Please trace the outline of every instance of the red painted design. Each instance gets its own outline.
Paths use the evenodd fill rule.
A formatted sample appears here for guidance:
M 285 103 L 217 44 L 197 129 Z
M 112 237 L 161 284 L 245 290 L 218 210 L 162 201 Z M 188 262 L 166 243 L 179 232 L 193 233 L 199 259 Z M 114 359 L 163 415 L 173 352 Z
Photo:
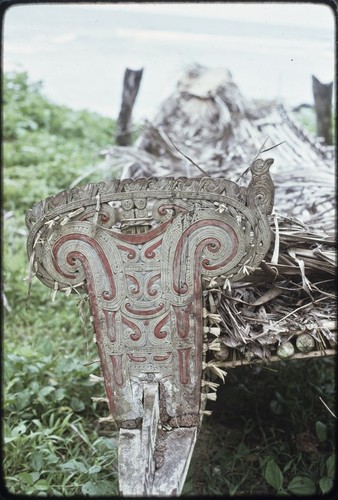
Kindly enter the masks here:
M 146 361 L 147 359 L 147 357 L 145 356 L 136 356 L 132 354 L 128 354 L 128 358 L 132 361 L 134 362 L 138 362 L 142 363 Z
M 191 348 L 188 348 L 184 349 L 180 349 L 178 350 L 179 362 L 179 377 L 180 381 L 183 385 L 187 385 L 189 383 L 190 379 L 190 371 L 189 364 L 190 358 Z
M 173 216 L 180 212 L 186 213 L 187 211 L 186 207 L 182 207 L 178 205 L 170 204 L 164 204 L 159 207 L 158 210 L 157 209 L 159 215 L 163 216 L 167 215 L 169 209 L 173 211 Z
M 140 328 L 132 322 L 124 317 L 123 315 L 122 317 L 122 323 L 129 327 L 130 328 L 134 331 L 134 333 L 130 335 L 130 339 L 134 341 L 136 341 L 140 339 L 142 334 Z
M 113 375 L 115 384 L 119 387 L 122 387 L 124 384 L 123 374 L 122 361 L 122 354 L 118 354 L 120 355 L 110 355 L 111 362 L 113 367 Z
M 147 249 L 145 252 L 145 257 L 148 259 L 153 259 L 155 256 L 156 255 L 154 251 L 155 250 L 161 245 L 162 241 L 162 239 L 160 239 L 148 248 Z
M 108 213 L 104 211 L 99 211 L 99 217 L 101 221 L 103 224 L 109 222 L 111 215 Z M 89 219 L 93 217 L 96 212 L 94 209 L 88 213 L 84 214 L 83 216 L 79 218 L 79 220 L 84 221 Z
M 130 292 L 134 295 L 137 295 L 140 291 L 140 285 L 138 281 L 133 275 L 127 274 L 126 273 L 126 278 L 128 278 L 135 286 L 135 288 Z
M 157 295 L 158 294 L 158 290 L 154 289 L 151 288 L 155 282 L 161 278 L 161 274 L 159 273 L 150 278 L 147 284 L 147 290 L 148 294 L 152 297 Z
M 168 354 L 162 355 L 154 355 L 153 357 L 153 361 L 158 361 L 156 362 L 161 361 L 159 362 L 163 361 L 167 361 L 172 355 L 172 353 L 170 352 L 166 353 Z
M 214 276 L 231 269 L 230 279 L 236 279 L 241 275 L 239 259 L 246 260 L 255 267 L 259 259 L 257 241 L 269 245 L 269 225 L 265 215 L 248 203 L 246 209 L 239 204 L 237 193 L 231 201 L 232 184 L 221 181 L 178 179 L 165 179 L 116 181 L 87 186 L 59 194 L 40 203 L 27 218 L 30 228 L 29 253 L 35 247 L 38 277 L 51 286 L 56 279 L 63 286 L 80 282 L 85 276 L 93 323 L 110 410 L 118 423 L 143 417 L 139 400 L 136 405 L 134 398 L 137 393 L 131 385 L 143 383 L 145 373 L 156 371 L 159 382 L 166 380 L 169 388 L 161 392 L 164 406 L 176 413 L 183 412 L 198 414 L 200 407 L 200 381 L 202 370 L 203 323 L 202 316 L 203 299 L 201 275 L 206 274 Z M 113 225 L 115 209 L 119 210 L 122 223 L 130 217 L 128 210 L 135 207 L 135 218 L 152 217 L 153 230 L 126 234 Z M 64 218 L 62 226 L 43 224 L 56 216 L 52 206 L 61 208 L 57 212 L 59 216 L 71 215 L 69 222 Z M 212 201 L 227 203 L 229 212 L 216 215 Z M 236 222 L 236 215 L 244 215 L 247 228 L 244 233 Z M 251 246 L 247 236 L 251 228 L 255 234 L 255 245 Z M 97 193 L 105 194 L 98 212 L 94 210 L 98 202 Z M 85 210 L 72 222 L 71 210 Z M 57 240 L 51 249 L 42 242 Z M 98 224 L 93 225 L 93 214 L 99 220 Z M 247 190 L 248 201 L 253 191 Z M 190 206 L 195 214 L 190 218 Z M 178 213 L 185 214 L 175 221 Z M 123 315 L 121 323 L 117 320 Z
M 70 279 L 76 278 L 76 275 L 68 274 L 62 271 L 58 264 L 57 259 L 60 248 L 66 241 L 84 241 L 94 248 L 102 264 L 104 271 L 104 275 L 108 277 L 111 291 L 103 291 L 102 298 L 106 300 L 113 300 L 116 295 L 116 290 L 110 264 L 102 248 L 97 241 L 90 237 L 89 236 L 77 233 L 72 233 L 61 237 L 54 245 L 52 252 L 53 263 L 57 272 Z M 73 251 L 68 254 L 67 259 L 67 263 L 70 265 L 74 265 L 76 259 L 79 259 L 84 265 L 88 280 L 93 280 L 92 273 L 91 274 L 87 258 L 80 251 Z
M 110 342 L 115 342 L 116 340 L 116 327 L 115 320 L 116 312 L 114 311 L 103 310 L 105 317 L 106 321 L 107 333 Z
M 218 222 L 217 226 L 221 227 L 221 225 L 226 226 L 226 231 L 229 235 L 233 244 L 232 249 L 230 253 L 224 260 L 219 263 L 215 265 L 208 265 L 209 263 L 208 259 L 203 259 L 202 264 L 203 269 L 210 270 L 216 270 L 224 266 L 232 260 L 236 256 L 238 249 L 239 244 L 237 235 L 231 226 L 224 222 L 218 221 L 214 222 Z M 200 254 L 206 245 L 210 252 L 216 253 L 221 246 L 221 242 L 214 238 L 209 238 L 199 245 L 198 245 L 196 253 Z M 207 245 L 204 244 L 207 243 Z
M 185 339 L 188 337 L 190 330 L 190 317 L 192 306 L 192 301 L 188 305 L 184 306 L 172 306 L 176 317 L 176 324 L 177 332 L 180 338 Z
M 129 247 L 127 247 L 123 245 L 117 244 L 117 248 L 126 252 L 128 252 L 128 256 L 127 254 L 128 259 L 134 259 L 136 257 L 136 253 L 135 250 Z
M 166 229 L 168 225 L 172 223 L 172 220 L 170 220 L 151 230 L 146 233 L 132 234 L 131 235 L 119 233 L 114 231 L 110 231 L 110 233 L 114 239 L 133 244 L 141 244 L 146 243 L 154 239 L 161 234 L 163 234 Z
M 144 310 L 142 309 L 136 309 L 132 308 L 130 303 L 126 303 L 125 305 L 125 309 L 129 312 L 136 315 L 145 316 L 151 315 L 155 314 L 159 312 L 164 308 L 164 304 L 162 303 L 157 307 L 153 309 L 148 309 Z
M 167 323 L 170 316 L 170 314 L 168 314 L 157 324 L 154 330 L 154 334 L 156 338 L 160 339 L 164 339 L 167 335 L 167 332 L 163 331 L 161 331 L 161 328 Z
M 196 222 L 187 228 L 182 234 L 177 244 L 175 251 L 173 265 L 173 287 L 175 292 L 180 295 L 185 295 L 188 291 L 188 287 L 186 283 L 182 281 L 182 275 L 184 278 L 186 268 L 185 259 L 183 255 L 185 246 L 191 234 L 197 230 L 206 226 L 211 227 L 216 226 L 221 228 L 226 231 L 229 235 L 233 244 L 230 254 L 221 262 L 213 266 L 209 265 L 208 259 L 203 259 L 202 263 L 202 267 L 207 270 L 216 270 L 230 262 L 235 256 L 238 250 L 238 238 L 235 232 L 231 226 L 225 222 L 217 220 L 212 220 L 205 219 Z M 210 252 L 216 253 L 221 248 L 221 243 L 217 238 L 207 237 L 198 244 L 194 256 L 194 260 L 198 259 L 204 248 L 207 247 Z
M 97 339 L 100 357 L 104 373 L 106 373 L 105 353 L 105 349 L 103 339 L 102 328 L 100 320 L 100 311 L 98 306 L 97 299 L 94 287 L 94 282 L 92 274 L 90 265 L 87 259 L 84 255 L 80 254 L 75 256 L 81 261 L 84 268 L 87 279 L 87 286 L 88 292 L 91 311 L 92 311 L 94 328 Z M 108 388 L 109 376 L 105 375 L 105 383 Z M 79 253 L 77 252 L 70 252 L 70 257 L 72 253 Z M 113 405 L 113 400 L 111 400 L 111 405 Z
M 94 283 L 91 268 L 86 257 L 81 254 L 75 256 L 80 259 L 84 268 L 87 279 L 87 288 L 89 297 L 90 307 L 93 317 L 94 330 L 96 337 L 101 368 L 104 380 L 105 388 L 109 404 L 109 408 L 112 414 L 114 414 L 116 410 L 113 393 L 113 385 L 111 385 L 111 370 L 108 365 L 109 359 L 106 354 L 105 347 L 100 319 L 99 306 L 98 308 L 97 300 L 93 283 Z M 57 250 L 55 251 L 55 258 L 57 254 Z M 108 326 L 107 328 L 109 333 Z

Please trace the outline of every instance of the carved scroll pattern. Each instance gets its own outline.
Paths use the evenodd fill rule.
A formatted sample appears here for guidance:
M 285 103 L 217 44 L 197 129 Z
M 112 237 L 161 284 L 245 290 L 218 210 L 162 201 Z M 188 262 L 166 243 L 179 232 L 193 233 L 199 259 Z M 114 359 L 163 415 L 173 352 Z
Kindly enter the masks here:
M 86 280 L 93 320 L 110 409 L 117 421 L 132 420 L 142 416 L 142 404 L 135 402 L 136 381 L 143 377 L 153 376 L 162 383 L 166 397 L 166 411 L 170 417 L 186 414 L 198 414 L 200 397 L 201 354 L 202 334 L 202 303 L 201 276 L 231 275 L 237 279 L 243 275 L 243 265 L 253 266 L 261 259 L 266 248 L 259 254 L 260 226 L 247 208 L 228 205 L 226 213 L 218 214 L 214 208 L 194 208 L 190 202 L 173 203 L 167 199 L 153 207 L 165 221 L 145 234 L 125 234 L 96 225 L 88 221 L 69 221 L 65 224 L 50 228 L 44 235 L 45 244 L 37 244 L 37 256 L 40 278 L 50 286 L 57 281 L 62 288 Z M 168 220 L 168 213 L 175 216 Z
M 84 282 L 88 292 L 93 321 L 110 410 L 117 422 L 135 421 L 142 416 L 142 381 L 158 381 L 162 392 L 161 400 L 168 418 L 189 414 L 198 416 L 200 401 L 202 326 L 202 278 L 220 277 L 234 281 L 241 279 L 259 265 L 270 245 L 270 230 L 266 214 L 270 210 L 273 197 L 273 185 L 262 181 L 262 176 L 268 176 L 268 166 L 255 162 L 251 167 L 253 179 L 248 189 L 239 187 L 229 180 L 204 178 L 194 179 L 179 178 L 145 179 L 104 182 L 62 192 L 35 205 L 27 215 L 27 224 L 30 229 L 28 241 L 28 254 L 34 253 L 37 277 L 49 287 L 62 289 L 79 285 Z

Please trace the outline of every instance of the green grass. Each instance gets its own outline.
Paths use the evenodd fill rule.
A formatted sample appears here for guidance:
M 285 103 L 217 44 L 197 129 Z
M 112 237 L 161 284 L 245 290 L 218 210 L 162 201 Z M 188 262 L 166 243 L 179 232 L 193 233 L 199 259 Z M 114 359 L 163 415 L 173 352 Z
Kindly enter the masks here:
M 70 186 L 75 179 L 86 172 L 94 172 L 86 178 L 86 182 L 100 181 L 102 164 L 99 157 L 99 150 L 112 144 L 115 128 L 115 121 L 87 111 L 74 111 L 64 106 L 57 106 L 42 95 L 42 83 L 30 83 L 27 73 L 4 74 L 3 93 L 4 110 L 3 115 L 3 153 L 4 175 L 3 205 L 5 210 L 18 212 L 22 215 L 35 202 Z M 110 172 L 111 177 L 118 172 Z
M 307 108 L 303 107 L 298 111 L 294 113 L 295 118 L 299 121 L 300 125 L 304 127 L 308 132 L 314 136 L 316 136 L 316 117 L 315 113 L 314 108 Z
M 3 467 L 7 489 L 12 493 L 35 495 L 117 494 L 117 431 L 108 432 L 104 425 L 98 423 L 98 418 L 108 414 L 106 404 L 92 402 L 91 396 L 104 397 L 104 388 L 93 384 L 89 379 L 90 372 L 99 375 L 98 365 L 83 365 L 97 357 L 91 330 L 85 332 L 79 313 L 81 297 L 58 295 L 52 303 L 50 291 L 38 281 L 33 282 L 29 301 L 27 284 L 24 280 L 28 273 L 26 246 L 27 232 L 24 221 L 25 212 L 38 200 L 69 187 L 74 180 L 97 166 L 98 172 L 87 176 L 85 182 L 99 180 L 101 176 L 99 150 L 112 144 L 115 125 L 114 121 L 86 111 L 77 112 L 62 106 L 56 106 L 43 96 L 41 83 L 32 83 L 25 72 L 4 75 L 3 90 L 4 111 L 3 116 L 4 175 L 3 194 L 4 219 L 3 224 L 3 264 L 4 292 L 8 304 L 4 312 L 4 369 L 3 373 L 4 429 Z
M 310 107 L 301 107 L 298 111 L 293 113 L 294 116 L 301 126 L 314 137 L 316 137 L 317 129 L 315 107 L 308 108 Z M 332 109 L 332 126 L 333 144 L 335 144 L 335 140 L 336 134 L 335 132 L 336 128 L 336 115 L 334 107 Z
M 285 493 L 321 494 L 332 488 L 334 475 L 335 429 L 336 421 L 321 402 L 319 396 L 334 410 L 335 386 L 334 367 L 333 358 L 318 360 L 298 360 L 274 364 L 267 368 L 239 367 L 228 372 L 225 385 L 220 388 L 216 403 L 210 403 L 209 408 L 213 410 L 213 415 L 205 419 L 199 436 L 184 492 L 188 495 L 271 495 Z
M 3 96 L 4 100 L 3 267 L 4 292 L 8 303 L 4 311 L 3 372 L 3 399 L 4 421 L 3 468 L 7 490 L 14 494 L 71 496 L 76 495 L 117 495 L 117 431 L 97 419 L 109 415 L 105 403 L 92 402 L 91 396 L 104 397 L 103 385 L 90 382 L 89 374 L 99 374 L 97 364 L 87 364 L 97 357 L 91 330 L 82 323 L 80 313 L 84 305 L 80 296 L 58 294 L 52 302 L 51 291 L 37 281 L 33 281 L 29 301 L 27 284 L 28 264 L 25 248 L 27 233 L 24 223 L 24 215 L 34 202 L 68 187 L 77 178 L 86 175 L 84 183 L 99 180 L 102 175 L 98 150 L 111 145 L 115 122 L 86 111 L 79 112 L 51 103 L 43 96 L 41 83 L 31 83 L 26 73 L 5 74 Z M 184 491 L 186 495 L 214 494 L 227 495 L 274 494 L 315 491 L 318 495 L 329 489 L 332 483 L 335 421 L 319 399 L 319 395 L 330 408 L 334 409 L 334 367 L 331 359 L 289 362 L 258 369 L 245 367 L 230 371 L 216 403 L 209 403 L 214 415 L 205 418 L 195 451 Z M 311 433 L 312 449 L 300 450 L 302 433 Z

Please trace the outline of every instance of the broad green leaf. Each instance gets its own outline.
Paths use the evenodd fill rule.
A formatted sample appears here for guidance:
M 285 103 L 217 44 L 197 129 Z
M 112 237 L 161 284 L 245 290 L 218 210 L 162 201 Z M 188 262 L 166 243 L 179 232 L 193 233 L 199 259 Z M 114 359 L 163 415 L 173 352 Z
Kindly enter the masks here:
M 326 462 L 327 472 L 327 476 L 330 478 L 334 479 L 336 475 L 336 468 L 335 461 L 336 463 L 335 455 L 331 455 L 327 460 Z
M 294 463 L 294 459 L 292 459 L 284 466 L 283 471 L 283 473 L 287 472 L 292 466 Z
M 49 485 L 47 481 L 43 479 L 39 480 L 34 484 L 35 491 L 36 490 L 45 491 L 49 489 Z
M 82 493 L 85 495 L 93 496 L 110 495 L 114 495 L 116 492 L 116 488 L 115 484 L 109 481 L 105 480 L 100 480 L 102 481 L 89 481 L 82 486 Z
M 82 485 L 82 492 L 84 495 L 93 496 L 97 494 L 96 483 L 93 482 L 93 481 L 89 481 Z
M 48 464 L 54 464 L 58 462 L 59 461 L 59 457 L 56 454 L 52 453 L 47 456 L 46 460 Z
M 29 388 L 32 393 L 37 393 L 38 391 L 40 386 L 38 382 L 36 381 L 32 381 L 29 387 Z
M 40 472 L 33 472 L 29 475 L 31 475 L 33 482 L 34 483 L 38 480 L 40 476 Z
M 281 415 L 283 412 L 283 406 L 279 400 L 273 399 L 272 401 L 271 399 L 270 406 L 271 412 L 276 415 Z
M 66 392 L 64 388 L 59 388 L 54 392 L 53 396 L 55 400 L 60 401 L 63 399 L 64 399 Z
M 82 401 L 75 397 L 73 397 L 70 402 L 70 405 L 73 410 L 77 412 L 80 412 L 84 410 L 85 409 L 85 405 Z
M 53 344 L 50 339 L 47 338 L 42 341 L 44 342 L 40 344 L 39 349 L 43 354 L 47 355 L 47 356 L 52 354 L 53 352 Z
M 281 470 L 278 465 L 274 460 L 270 460 L 266 465 L 265 472 L 264 476 L 266 481 L 274 488 L 278 491 L 278 490 L 282 489 L 283 481 L 284 479 Z
M 319 441 L 322 442 L 326 440 L 327 438 L 327 425 L 320 421 L 316 421 L 315 426 L 316 434 Z
M 18 437 L 19 436 L 15 436 L 13 437 L 5 437 L 4 440 L 4 444 L 7 444 L 11 442 L 16 440 Z
M 30 394 L 27 392 L 23 392 L 21 393 L 16 395 L 15 400 L 16 407 L 19 412 L 29 405 L 30 401 Z
M 21 435 L 25 433 L 27 428 L 25 424 L 24 423 L 20 423 L 20 424 L 12 429 L 11 433 L 12 437 L 16 437 Z
M 41 421 L 38 419 L 33 419 L 32 422 L 33 423 L 39 428 L 41 429 L 43 427 Z
M 319 485 L 322 493 L 325 494 L 331 491 L 333 487 L 333 481 L 331 478 L 327 477 L 320 478 Z
M 34 481 L 30 473 L 26 472 L 21 472 L 23 473 L 19 473 L 18 475 L 20 479 L 20 480 L 29 485 L 32 485 Z
M 37 452 L 33 452 L 30 457 L 30 463 L 34 471 L 40 471 L 42 467 L 43 463 L 43 456 L 41 453 Z
M 52 386 L 46 386 L 41 389 L 38 394 L 39 398 L 43 398 L 55 390 L 56 389 Z
M 295 495 L 314 495 L 316 491 L 316 487 L 313 481 L 307 477 L 301 476 L 295 476 L 290 482 L 287 488 L 289 492 Z
M 29 488 L 25 490 L 25 493 L 28 495 L 33 495 L 31 494 L 35 493 L 36 490 L 35 490 L 34 486 L 33 486 L 29 487 Z
M 72 459 L 67 462 L 63 464 L 60 464 L 60 468 L 63 470 L 74 471 L 83 472 L 87 472 L 87 468 L 84 463 L 74 459 Z
M 101 471 L 101 466 L 97 465 L 93 465 L 95 466 L 90 467 L 88 471 L 89 474 L 93 474 L 97 473 Z

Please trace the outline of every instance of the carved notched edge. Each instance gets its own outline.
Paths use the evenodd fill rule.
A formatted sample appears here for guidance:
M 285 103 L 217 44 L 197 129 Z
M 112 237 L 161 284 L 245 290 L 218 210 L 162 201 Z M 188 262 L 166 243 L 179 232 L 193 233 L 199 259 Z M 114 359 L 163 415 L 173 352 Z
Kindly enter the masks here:
M 98 194 L 106 201 L 118 199 L 120 193 L 140 193 L 147 191 L 166 193 L 179 197 L 180 192 L 189 192 L 217 194 L 231 197 L 253 208 L 259 207 L 262 213 L 268 214 L 272 211 L 274 192 L 274 186 L 268 171 L 274 159 L 263 160 L 259 159 L 254 161 L 250 168 L 252 175 L 252 180 L 248 188 L 239 187 L 235 182 L 224 178 L 217 178 L 213 179 L 208 177 L 189 178 L 185 177 L 168 177 L 158 178 L 154 177 L 133 179 L 112 180 L 93 183 L 62 191 L 36 203 L 26 214 L 26 225 L 29 229 L 36 223 L 52 212 L 57 211 L 64 212 L 70 209 L 96 204 Z M 261 201 L 258 191 L 262 192 L 264 202 Z

